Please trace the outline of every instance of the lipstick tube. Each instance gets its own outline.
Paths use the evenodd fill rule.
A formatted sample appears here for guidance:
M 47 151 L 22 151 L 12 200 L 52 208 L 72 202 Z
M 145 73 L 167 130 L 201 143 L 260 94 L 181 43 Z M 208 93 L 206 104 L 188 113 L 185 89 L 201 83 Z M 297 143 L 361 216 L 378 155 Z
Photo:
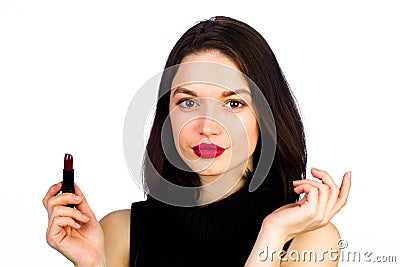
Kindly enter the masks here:
M 65 154 L 64 161 L 63 178 L 62 187 L 61 189 L 62 193 L 75 193 L 74 186 L 74 175 L 73 162 L 73 158 L 71 154 Z M 69 207 L 74 208 L 74 205 L 66 205 Z

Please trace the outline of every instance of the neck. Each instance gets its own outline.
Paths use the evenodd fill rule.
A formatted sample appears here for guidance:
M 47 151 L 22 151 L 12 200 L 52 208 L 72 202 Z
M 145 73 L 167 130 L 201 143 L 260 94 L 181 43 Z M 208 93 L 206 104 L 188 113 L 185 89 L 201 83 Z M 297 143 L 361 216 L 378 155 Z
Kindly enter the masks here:
M 230 195 L 241 189 L 245 184 L 245 180 L 243 177 L 245 171 L 249 166 L 247 161 L 238 166 L 219 175 L 199 175 L 201 184 L 200 195 L 198 201 L 199 206 L 206 205 L 219 200 L 225 198 Z

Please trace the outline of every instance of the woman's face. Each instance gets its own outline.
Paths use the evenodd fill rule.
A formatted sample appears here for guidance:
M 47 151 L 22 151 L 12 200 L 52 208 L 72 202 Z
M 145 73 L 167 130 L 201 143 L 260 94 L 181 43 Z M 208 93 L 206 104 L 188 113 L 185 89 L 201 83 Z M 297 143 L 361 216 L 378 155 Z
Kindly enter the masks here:
M 252 97 L 247 83 L 235 63 L 228 57 L 216 51 L 210 51 L 197 54 L 191 54 L 183 59 L 172 84 L 169 109 L 173 135 L 176 148 L 180 156 L 187 165 L 201 176 L 218 175 L 236 168 L 248 168 L 252 171 L 252 156 L 256 146 L 259 134 L 258 124 L 252 106 Z M 209 62 L 229 70 L 234 73 L 235 77 L 229 76 L 229 80 L 220 84 L 203 82 L 197 82 L 189 77 L 194 77 L 203 70 L 197 69 L 195 62 Z M 208 75 L 220 75 L 214 70 L 210 69 Z M 181 67 L 186 65 L 192 66 L 189 68 Z M 228 89 L 227 84 L 233 87 Z M 221 76 L 227 76 L 221 72 Z

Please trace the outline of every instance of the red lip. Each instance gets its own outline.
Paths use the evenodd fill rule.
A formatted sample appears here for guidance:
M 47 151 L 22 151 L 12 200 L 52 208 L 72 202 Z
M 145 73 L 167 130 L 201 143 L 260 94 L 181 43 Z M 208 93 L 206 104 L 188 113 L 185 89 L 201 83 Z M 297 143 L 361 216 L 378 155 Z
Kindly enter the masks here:
M 202 144 L 197 145 L 193 147 L 192 148 L 194 152 L 198 157 L 205 158 L 215 158 L 221 155 L 225 150 L 225 149 L 221 147 L 214 144 L 200 143 Z

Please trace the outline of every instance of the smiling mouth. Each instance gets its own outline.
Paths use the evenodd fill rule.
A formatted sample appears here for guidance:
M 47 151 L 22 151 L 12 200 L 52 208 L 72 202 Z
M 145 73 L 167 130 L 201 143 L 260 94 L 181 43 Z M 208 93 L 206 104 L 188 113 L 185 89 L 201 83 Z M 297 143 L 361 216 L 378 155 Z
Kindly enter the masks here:
M 214 144 L 200 143 L 202 144 L 197 145 L 192 148 L 194 152 L 198 157 L 203 158 L 215 158 L 220 156 L 225 150 L 225 149 Z

